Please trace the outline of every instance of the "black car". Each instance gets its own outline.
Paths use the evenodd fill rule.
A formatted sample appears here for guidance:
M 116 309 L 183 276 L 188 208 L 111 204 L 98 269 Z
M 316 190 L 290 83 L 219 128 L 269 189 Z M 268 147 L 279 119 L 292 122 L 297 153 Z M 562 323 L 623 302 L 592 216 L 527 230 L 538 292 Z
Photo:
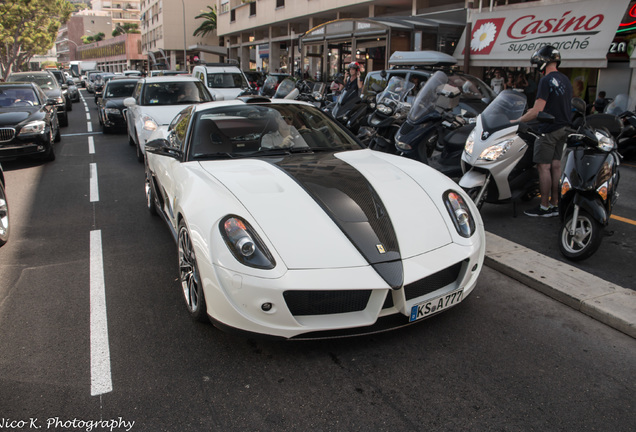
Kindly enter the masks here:
M 60 142 L 59 120 L 56 115 L 56 101 L 49 98 L 37 84 L 30 82 L 12 82 L 10 83 L 0 83 L 0 158 L 5 159 L 31 155 L 49 161 L 55 160 L 53 142 Z
M 126 121 L 122 111 L 125 107 L 123 101 L 124 99 L 132 96 L 139 78 L 127 77 L 123 78 L 115 78 L 111 79 L 105 84 L 102 95 L 98 102 L 98 117 L 104 133 L 108 133 L 115 130 L 126 130 Z
M 63 71 L 58 69 L 47 69 L 46 71 L 52 74 L 57 80 L 62 90 L 62 92 L 65 98 L 66 106 L 67 111 L 72 111 L 72 100 L 71 96 L 69 92 L 69 87 L 65 77 Z
M 68 126 L 68 115 L 66 105 L 66 101 L 61 88 L 56 78 L 50 73 L 46 71 L 37 71 L 33 72 L 18 72 L 12 73 L 7 77 L 7 82 L 33 82 L 40 86 L 48 98 L 54 100 L 57 110 L 57 114 L 59 121 L 59 125 L 63 127 Z
M 6 193 L 5 190 L 5 182 L 1 164 L 0 166 L 0 247 L 4 245 L 8 241 L 10 224 L 9 226 L 9 211 Z
M 106 83 L 113 78 L 117 76 L 116 74 L 106 72 L 96 76 L 94 83 L 94 99 L 96 104 L 98 103 L 98 99 L 102 97 L 103 90 Z

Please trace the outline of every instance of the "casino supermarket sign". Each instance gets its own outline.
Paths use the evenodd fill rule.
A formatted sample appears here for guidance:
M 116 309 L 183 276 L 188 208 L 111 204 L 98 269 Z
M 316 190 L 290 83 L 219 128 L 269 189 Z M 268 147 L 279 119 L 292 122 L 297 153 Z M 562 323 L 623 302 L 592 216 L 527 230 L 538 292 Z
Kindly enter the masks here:
M 454 56 L 463 61 L 467 47 L 470 51 L 470 61 L 473 66 L 529 66 L 529 59 L 533 52 L 545 45 L 553 45 L 561 51 L 563 67 L 603 67 L 606 63 L 605 56 L 631 0 L 587 1 L 553 4 L 472 14 L 472 29 L 469 47 L 465 46 L 466 39 L 464 35 L 458 44 Z

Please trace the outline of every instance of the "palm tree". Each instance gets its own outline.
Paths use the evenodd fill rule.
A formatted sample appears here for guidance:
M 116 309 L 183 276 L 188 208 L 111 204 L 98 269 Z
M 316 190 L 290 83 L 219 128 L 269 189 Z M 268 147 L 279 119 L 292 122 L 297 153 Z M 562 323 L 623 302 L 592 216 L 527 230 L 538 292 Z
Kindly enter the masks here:
M 211 12 L 205 12 L 200 14 L 195 17 L 195 19 L 204 19 L 204 22 L 194 31 L 193 36 L 205 36 L 209 33 L 213 32 L 217 28 L 216 21 L 216 7 L 206 6 Z

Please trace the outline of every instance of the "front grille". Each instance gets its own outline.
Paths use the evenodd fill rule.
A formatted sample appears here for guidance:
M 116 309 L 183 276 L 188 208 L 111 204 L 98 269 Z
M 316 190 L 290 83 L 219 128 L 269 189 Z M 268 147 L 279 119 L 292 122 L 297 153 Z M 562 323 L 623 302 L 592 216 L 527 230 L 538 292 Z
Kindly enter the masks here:
M 353 312 L 364 310 L 368 303 L 371 294 L 371 290 L 342 290 L 340 291 L 285 291 L 283 295 L 290 312 L 295 316 L 335 314 Z
M 5 142 L 10 141 L 14 138 L 15 134 L 15 129 L 13 128 L 0 128 L 0 142 Z
M 404 287 L 406 300 L 410 300 L 430 293 L 448 285 L 454 282 L 458 279 L 462 265 L 461 261 L 436 273 L 407 285 Z

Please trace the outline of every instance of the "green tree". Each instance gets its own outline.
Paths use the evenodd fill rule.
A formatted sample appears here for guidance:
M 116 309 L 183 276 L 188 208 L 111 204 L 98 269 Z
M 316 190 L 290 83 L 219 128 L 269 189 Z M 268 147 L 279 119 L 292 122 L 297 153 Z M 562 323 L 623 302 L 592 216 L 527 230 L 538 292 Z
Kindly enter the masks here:
M 73 10 L 73 6 L 65 0 L 5 0 L 0 3 L 0 73 L 4 79 L 15 69 L 24 63 L 28 63 L 34 55 L 44 54 L 54 46 L 60 24 L 66 22 Z
M 211 11 L 202 13 L 196 16 L 195 19 L 202 19 L 205 21 L 194 31 L 193 36 L 205 36 L 209 33 L 213 32 L 217 27 L 216 20 L 217 16 L 216 11 L 216 7 L 206 6 Z
M 138 25 L 133 23 L 123 23 L 123 25 L 119 26 L 117 26 L 114 31 L 113 29 L 112 36 L 115 37 L 124 33 L 141 33 L 138 29 Z

